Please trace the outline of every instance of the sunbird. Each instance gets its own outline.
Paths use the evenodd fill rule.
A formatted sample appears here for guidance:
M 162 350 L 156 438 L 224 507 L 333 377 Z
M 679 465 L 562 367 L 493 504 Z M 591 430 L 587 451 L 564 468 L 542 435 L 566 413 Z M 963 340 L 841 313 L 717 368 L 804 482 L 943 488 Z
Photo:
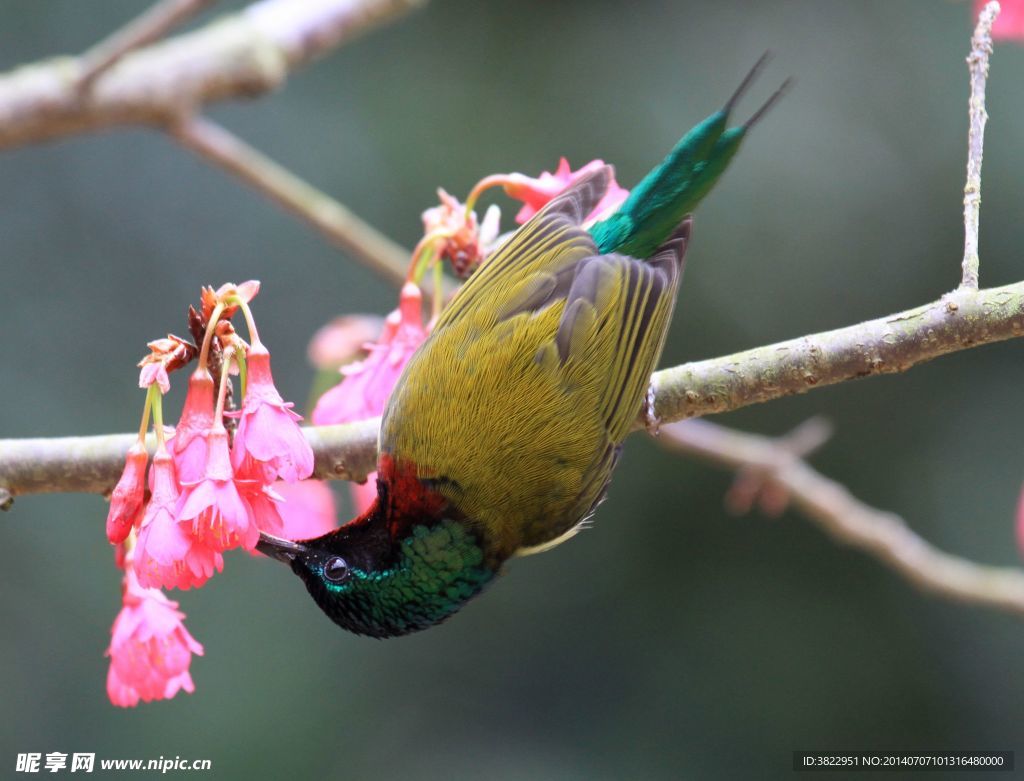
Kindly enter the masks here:
M 384 638 L 424 629 L 449 618 L 491 581 L 510 557 L 546 551 L 575 535 L 603 499 L 626 436 L 648 408 L 649 378 L 660 356 L 675 303 L 691 228 L 689 214 L 723 174 L 749 130 L 789 86 L 788 79 L 744 125 L 727 128 L 730 112 L 767 58 L 762 57 L 723 107 L 690 130 L 632 192 L 615 213 L 585 229 L 583 222 L 605 194 L 613 173 L 610 165 L 596 171 L 550 202 L 497 249 L 455 294 L 428 338 L 408 362 L 383 413 L 379 439 L 377 499 L 368 511 L 327 535 L 294 542 L 263 533 L 257 549 L 291 566 L 322 610 L 337 624 L 355 633 Z

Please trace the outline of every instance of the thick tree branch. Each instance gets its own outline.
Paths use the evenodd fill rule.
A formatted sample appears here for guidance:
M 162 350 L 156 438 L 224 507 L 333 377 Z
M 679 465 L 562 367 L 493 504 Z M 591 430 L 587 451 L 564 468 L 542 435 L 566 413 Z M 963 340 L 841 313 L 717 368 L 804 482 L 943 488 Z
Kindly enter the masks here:
M 929 304 L 859 324 L 794 339 L 719 358 L 696 362 L 657 372 L 652 378 L 656 393 L 655 413 L 660 420 L 671 421 L 733 410 L 737 408 L 857 378 L 905 371 L 914 365 L 954 351 L 1024 335 L 1024 281 L 982 291 L 961 288 Z
M 1000 609 L 1024 615 L 1024 571 L 977 564 L 938 550 L 912 531 L 898 515 L 870 507 L 853 496 L 845 487 L 817 472 L 782 442 L 765 437 L 731 430 L 707 421 L 695 420 L 663 426 L 661 439 L 669 447 L 735 469 L 752 469 L 760 471 L 766 481 L 784 491 L 795 508 L 840 541 L 870 553 L 922 589 L 946 598 Z
M 110 493 L 120 475 L 128 448 L 137 440 L 137 434 L 111 434 L 97 436 L 19 439 L 0 440 L 0 510 L 9 507 L 14 496 L 26 494 L 57 492 Z M 351 424 L 305 428 L 304 432 L 314 450 L 316 461 L 314 476 L 321 479 L 344 479 L 362 481 L 375 467 L 378 418 Z M 152 434 L 148 442 L 152 451 L 156 445 Z
M 60 57 L 16 69 L 0 76 L 0 149 L 121 125 L 165 125 L 204 104 L 235 97 L 252 97 L 278 87 L 293 69 L 356 36 L 421 4 L 421 0 L 261 0 L 239 13 L 228 16 L 198 30 L 127 54 L 97 76 L 87 91 L 79 90 L 81 75 L 89 63 L 77 57 Z
M 144 13 L 94 46 L 81 57 L 81 70 L 77 86 L 79 90 L 87 89 L 100 74 L 129 52 L 161 38 L 172 29 L 214 2 L 216 0 L 161 0 Z
M 852 326 L 660 371 L 653 375 L 656 415 L 665 422 L 723 412 L 856 378 L 903 371 L 912 366 L 950 352 L 1024 335 L 1024 281 L 1003 287 L 979 291 L 961 289 L 923 307 Z M 108 492 L 116 481 L 133 435 L 107 435 L 103 436 L 0 441 L 0 489 L 13 496 L 48 491 Z M 374 420 L 354 425 L 305 429 L 317 455 L 317 475 L 325 478 L 362 479 L 373 469 L 376 445 Z M 639 417 L 636 428 L 644 426 Z

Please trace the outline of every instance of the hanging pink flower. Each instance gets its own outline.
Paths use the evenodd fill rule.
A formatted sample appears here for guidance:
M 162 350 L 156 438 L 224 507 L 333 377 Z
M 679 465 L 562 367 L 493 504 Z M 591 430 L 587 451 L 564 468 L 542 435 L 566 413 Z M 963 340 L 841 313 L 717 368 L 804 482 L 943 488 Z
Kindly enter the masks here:
M 280 507 L 284 500 L 276 489 L 280 486 L 293 484 L 280 481 L 272 485 L 263 483 L 262 479 L 254 480 L 243 479 L 236 473 L 236 483 L 242 496 L 249 506 L 255 523 L 258 530 L 281 536 L 283 528 L 283 524 Z
M 235 483 L 230 458 L 227 432 L 221 423 L 216 422 L 206 436 L 208 456 L 202 479 L 192 483 L 181 482 L 184 488 L 177 505 L 177 521 L 191 523 L 191 536 L 215 550 L 220 551 L 239 546 L 249 550 L 255 547 L 259 537 L 259 530 L 249 505 L 241 495 Z
M 161 393 L 166 394 L 170 388 L 168 372 L 185 365 L 194 357 L 196 349 L 194 345 L 170 333 L 166 338 L 152 341 L 147 344 L 151 352 L 137 365 L 141 368 L 139 386 L 143 389 L 155 384 L 160 388 Z
M 237 471 L 248 458 L 264 467 L 267 484 L 277 477 L 292 483 L 307 478 L 313 473 L 313 451 L 296 422 L 303 418 L 291 410 L 293 404 L 285 402 L 274 385 L 270 367 L 270 354 L 262 343 L 255 339 L 247 352 L 247 387 L 234 440 L 232 463 Z
M 333 370 L 353 360 L 362 352 L 364 344 L 375 339 L 380 333 L 384 320 L 378 316 L 362 315 L 346 315 L 340 316 L 318 329 L 310 341 L 307 352 L 310 363 L 319 370 Z
M 190 376 L 188 389 L 180 420 L 176 427 L 172 443 L 172 450 L 178 479 L 183 483 L 192 483 L 202 480 L 208 458 L 206 436 L 213 426 L 214 420 L 214 382 L 208 370 L 201 367 Z
M 406 283 L 401 290 L 399 307 L 386 318 L 383 330 L 376 344 L 368 344 L 369 355 L 365 360 L 342 368 L 343 381 L 320 396 L 311 417 L 314 424 L 321 425 L 353 422 L 381 415 L 392 391 L 407 362 L 428 335 L 422 323 L 422 295 L 418 287 L 411 283 Z M 362 512 L 376 495 L 375 486 L 375 473 L 369 475 L 366 485 L 352 484 L 352 496 L 358 512 Z
M 282 522 L 280 536 L 294 540 L 315 538 L 335 529 L 338 524 L 333 492 L 324 481 L 310 479 L 294 483 L 277 482 L 271 487 L 280 500 L 276 507 Z
M 601 160 L 594 160 L 573 172 L 567 160 L 562 156 L 554 174 L 544 171 L 536 179 L 519 173 L 501 174 L 487 177 L 475 186 L 473 193 L 476 194 L 490 186 L 501 185 L 508 196 L 525 203 L 515 217 L 516 223 L 523 224 L 533 216 L 550 201 L 588 174 L 606 164 Z M 629 195 L 629 191 L 619 186 L 613 178 L 605 195 L 584 221 L 594 220 L 612 211 L 622 204 Z M 470 201 L 476 200 L 474 195 L 470 195 Z
M 133 707 L 139 703 L 171 698 L 181 690 L 191 693 L 195 689 L 189 670 L 192 654 L 203 655 L 203 648 L 183 626 L 184 614 L 178 610 L 178 603 L 171 601 L 157 589 L 142 588 L 130 565 L 126 570 L 124 581 L 123 606 L 113 625 L 111 643 L 106 654 L 111 658 L 107 681 L 107 691 L 112 704 L 123 707 Z
M 996 18 L 991 30 L 992 38 L 996 40 L 1015 41 L 1020 42 L 1024 41 L 1024 0 L 1000 0 L 1000 11 Z M 987 0 L 975 0 L 974 7 L 974 19 L 977 19 L 981 11 L 987 4 Z
M 176 515 L 179 493 L 172 460 L 166 450 L 159 450 L 154 457 L 152 493 L 141 526 L 133 555 L 135 571 L 142 586 L 186 589 L 203 585 L 214 573 L 223 570 L 223 558 L 219 549 L 214 547 L 204 538 L 194 535 L 190 524 L 179 522 Z
M 377 342 L 366 346 L 370 355 L 364 360 L 342 368 L 343 381 L 320 396 L 311 416 L 312 422 L 317 425 L 344 423 L 367 419 L 381 414 L 392 391 L 408 360 L 428 335 L 422 323 L 422 295 L 419 288 L 411 283 L 406 283 L 401 290 L 399 307 L 386 318 L 383 330 Z
M 158 385 L 162 393 L 166 394 L 170 389 L 170 383 L 167 371 L 166 365 L 160 362 L 148 362 L 142 364 L 140 372 L 139 388 L 147 388 L 154 384 Z
M 142 519 L 146 469 L 148 461 L 148 454 L 143 443 L 138 440 L 128 451 L 124 470 L 111 495 L 106 527 L 107 536 L 112 544 L 122 543 L 133 527 L 137 527 Z

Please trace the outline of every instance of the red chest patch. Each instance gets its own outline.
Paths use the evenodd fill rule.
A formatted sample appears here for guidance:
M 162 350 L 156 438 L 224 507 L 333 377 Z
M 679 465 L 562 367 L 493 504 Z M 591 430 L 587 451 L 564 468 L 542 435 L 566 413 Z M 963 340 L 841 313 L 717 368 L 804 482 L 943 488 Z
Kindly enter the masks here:
M 378 463 L 378 479 L 383 485 L 378 490 L 386 493 L 384 510 L 388 519 L 389 530 L 393 538 L 402 537 L 410 525 L 428 523 L 439 519 L 442 512 L 447 504 L 447 500 L 437 492 L 429 488 L 417 477 L 415 465 L 409 462 L 397 464 L 389 454 L 381 453 Z

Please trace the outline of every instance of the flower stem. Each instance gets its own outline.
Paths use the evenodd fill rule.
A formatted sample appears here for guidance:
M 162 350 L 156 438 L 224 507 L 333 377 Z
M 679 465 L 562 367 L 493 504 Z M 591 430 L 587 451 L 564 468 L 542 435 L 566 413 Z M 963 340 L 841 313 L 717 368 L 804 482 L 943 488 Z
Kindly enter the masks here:
M 144 443 L 149 424 L 150 414 L 152 406 L 153 390 L 158 387 L 154 382 L 147 390 L 139 431 L 139 441 Z
M 224 303 L 218 303 L 213 310 L 210 318 L 207 324 L 199 359 L 198 369 L 208 369 L 208 360 L 210 345 L 220 317 L 226 306 Z
M 465 204 L 465 216 L 467 220 L 473 209 L 478 198 L 483 191 L 492 187 L 505 184 L 508 178 L 508 174 L 494 174 L 481 179 L 473 188 L 467 197 Z
M 231 362 L 235 359 L 236 350 L 230 346 L 224 353 L 221 371 L 220 382 L 214 417 L 215 425 L 223 425 L 223 418 L 227 387 L 229 380 Z
M 236 362 L 238 366 L 240 383 L 241 395 L 242 399 L 245 398 L 247 390 L 247 363 L 244 350 L 236 348 L 233 353 Z M 258 343 L 258 338 L 251 333 L 253 344 Z
M 417 246 L 418 254 L 414 254 L 414 260 L 411 266 L 406 282 L 412 282 L 421 288 L 423 278 L 427 269 L 434 267 L 440 268 L 441 264 L 437 262 L 438 256 L 436 245 L 432 243 L 424 244 L 428 239 L 435 240 L 441 238 L 448 238 L 451 234 L 443 233 L 434 233 L 424 237 L 423 241 Z
M 254 345 L 260 343 L 257 328 L 250 308 L 245 301 L 238 297 L 234 297 L 231 303 L 236 303 L 242 310 L 246 323 L 249 334 L 251 344 Z
M 153 416 L 155 432 L 159 450 L 165 448 L 165 434 L 163 425 L 162 404 L 162 394 L 156 384 L 150 386 L 147 398 L 147 405 L 151 406 Z

